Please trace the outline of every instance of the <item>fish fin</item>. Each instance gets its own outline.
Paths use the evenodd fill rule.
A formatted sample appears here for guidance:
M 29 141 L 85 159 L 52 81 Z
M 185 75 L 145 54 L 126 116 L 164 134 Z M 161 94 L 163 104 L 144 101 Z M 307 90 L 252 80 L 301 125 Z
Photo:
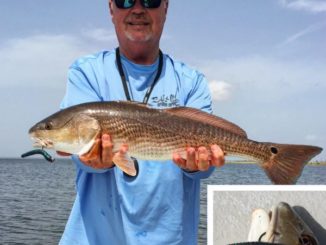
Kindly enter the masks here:
M 123 154 L 116 153 L 118 154 L 114 154 L 112 161 L 114 162 L 117 167 L 130 176 L 136 176 L 137 174 L 137 172 L 134 161 L 130 157 L 128 154 Z
M 164 109 L 163 111 L 170 114 L 189 119 L 194 120 L 208 124 L 215 127 L 218 127 L 231 132 L 240 136 L 243 137 L 247 138 L 247 135 L 245 131 L 238 126 L 222 118 L 202 111 L 194 108 L 186 107 L 173 107 L 175 108 Z
M 149 108 L 148 104 L 144 103 L 145 102 L 133 101 L 115 101 L 116 103 L 130 105 L 135 105 L 143 107 Z
M 314 146 L 304 145 L 277 144 L 269 143 L 265 143 L 270 146 L 271 154 L 270 158 L 266 162 L 262 163 L 262 167 L 266 173 L 273 183 L 278 184 L 295 184 L 297 180 L 300 176 L 305 165 L 315 156 L 319 154 L 322 150 L 322 148 Z

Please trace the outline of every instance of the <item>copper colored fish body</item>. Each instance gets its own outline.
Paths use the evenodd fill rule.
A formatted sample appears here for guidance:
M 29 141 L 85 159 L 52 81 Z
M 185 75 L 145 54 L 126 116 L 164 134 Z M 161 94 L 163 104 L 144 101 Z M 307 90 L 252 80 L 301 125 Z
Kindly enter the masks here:
M 127 102 L 92 102 L 74 106 L 58 112 L 41 121 L 31 128 L 29 132 L 36 145 L 46 148 L 52 148 L 58 151 L 81 155 L 88 152 L 94 143 L 96 138 L 105 133 L 110 134 L 114 144 L 115 150 L 119 148 L 121 144 L 128 143 L 129 155 L 138 159 L 151 160 L 170 160 L 174 151 L 184 155 L 187 147 L 194 147 L 205 146 L 208 150 L 210 145 L 217 144 L 229 155 L 243 156 L 257 161 L 265 171 L 271 180 L 277 184 L 290 184 L 295 183 L 305 165 L 309 160 L 322 151 L 320 147 L 301 145 L 293 145 L 258 142 L 248 139 L 245 131 L 234 124 L 223 119 L 192 108 L 180 107 L 161 110 L 149 108 L 142 104 Z M 116 159 L 115 164 L 124 170 L 132 161 L 128 159 L 121 160 Z

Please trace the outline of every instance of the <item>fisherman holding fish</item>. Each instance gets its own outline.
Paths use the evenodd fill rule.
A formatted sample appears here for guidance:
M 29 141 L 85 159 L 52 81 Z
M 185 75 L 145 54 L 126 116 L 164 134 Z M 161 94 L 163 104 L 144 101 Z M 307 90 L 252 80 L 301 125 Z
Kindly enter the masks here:
M 259 142 L 248 138 L 246 132 L 235 124 L 217 116 L 211 115 L 211 99 L 205 77 L 197 71 L 161 52 L 159 43 L 168 8 L 168 0 L 109 0 L 109 6 L 119 43 L 119 47 L 111 51 L 105 51 L 78 59 L 69 69 L 67 90 L 59 111 L 36 124 L 28 131 L 36 147 L 43 148 L 24 153 L 22 157 L 41 153 L 47 160 L 54 161 L 43 149 L 51 148 L 64 155 L 71 155 L 77 170 L 77 192 L 75 201 L 60 244 L 184 244 L 188 245 L 197 244 L 197 234 L 199 219 L 200 180 L 209 177 L 215 166 L 222 166 L 224 162 L 224 151 L 230 155 L 243 156 L 256 160 L 274 184 L 294 184 L 300 176 L 304 167 L 313 157 L 321 152 L 322 148 L 315 146 Z
M 132 244 L 182 244 L 186 245 L 197 244 L 197 237 L 199 218 L 200 192 L 200 180 L 209 177 L 215 166 L 224 165 L 224 152 L 216 145 L 212 145 L 210 150 L 203 147 L 186 149 L 186 157 L 176 153 L 171 157 L 172 161 L 159 162 L 138 160 L 136 177 L 128 176 L 115 166 L 114 160 L 124 159 L 128 153 L 128 144 L 115 142 L 109 134 L 99 135 L 90 151 L 81 156 L 71 156 L 77 167 L 77 195 L 60 244 L 111 244 L 115 245 Z M 67 89 L 61 105 L 61 109 L 85 102 L 127 100 L 143 102 L 155 108 L 162 109 L 168 107 L 184 106 L 196 108 L 211 113 L 211 99 L 206 78 L 197 71 L 161 52 L 158 48 L 168 9 L 169 0 L 109 0 L 109 8 L 119 44 L 117 49 L 98 53 L 78 59 L 69 69 Z

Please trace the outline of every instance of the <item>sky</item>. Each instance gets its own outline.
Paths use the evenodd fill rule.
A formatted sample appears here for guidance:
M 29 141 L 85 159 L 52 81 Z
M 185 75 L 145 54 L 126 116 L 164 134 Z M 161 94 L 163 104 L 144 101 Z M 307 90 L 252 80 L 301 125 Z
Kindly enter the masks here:
M 251 139 L 268 142 L 317 145 L 326 149 L 326 0 L 210 0 L 192 1 L 170 0 L 168 14 L 163 35 L 161 39 L 161 49 L 176 59 L 184 62 L 205 74 L 212 92 L 214 114 L 224 117 L 243 128 Z M 2 114 L 0 132 L 0 157 L 16 157 L 32 148 L 32 143 L 28 136 L 28 129 L 35 123 L 58 110 L 60 102 L 65 92 L 67 69 L 72 62 L 79 57 L 103 50 L 110 50 L 117 46 L 114 28 L 109 14 L 107 0 L 56 0 L 1 0 L 0 31 L 0 108 Z M 326 160 L 326 153 L 322 152 L 315 160 Z

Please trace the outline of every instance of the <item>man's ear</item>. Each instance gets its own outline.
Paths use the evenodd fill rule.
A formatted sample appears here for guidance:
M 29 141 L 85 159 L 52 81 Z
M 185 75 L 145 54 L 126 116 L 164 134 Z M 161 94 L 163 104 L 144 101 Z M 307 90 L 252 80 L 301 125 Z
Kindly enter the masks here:
M 109 0 L 108 5 L 109 3 L 109 9 L 111 16 L 113 15 L 112 4 L 113 6 L 113 1 L 111 0 Z
M 169 4 L 169 0 L 165 0 L 166 4 L 165 13 L 166 15 L 168 10 Z

